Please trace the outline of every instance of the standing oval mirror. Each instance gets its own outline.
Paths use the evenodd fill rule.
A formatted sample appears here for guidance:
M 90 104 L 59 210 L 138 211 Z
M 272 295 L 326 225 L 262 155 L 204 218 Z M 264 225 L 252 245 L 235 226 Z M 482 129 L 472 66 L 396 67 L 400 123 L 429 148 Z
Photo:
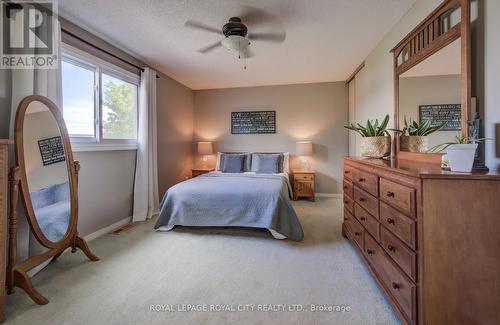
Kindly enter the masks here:
M 21 186 L 22 195 L 30 224 L 36 237 L 44 246 L 51 247 L 55 244 L 61 242 L 69 232 L 72 222 L 73 208 L 71 198 L 76 196 L 72 193 L 71 161 L 68 157 L 66 146 L 68 140 L 64 125 L 59 122 L 60 116 L 58 108 L 46 98 L 32 98 L 32 100 L 24 102 L 18 113 L 17 127 L 17 155 L 18 163 L 22 175 Z
M 16 164 L 11 174 L 11 201 L 10 224 L 14 225 L 9 232 L 9 259 L 6 280 L 8 292 L 12 293 L 16 286 L 22 288 L 37 304 L 46 304 L 49 300 L 34 289 L 27 272 L 50 259 L 54 262 L 67 248 L 71 247 L 74 253 L 78 247 L 91 261 L 97 261 L 98 257 L 90 251 L 84 239 L 77 234 L 78 204 L 78 178 L 79 162 L 74 162 L 68 133 L 62 115 L 57 106 L 46 97 L 38 96 L 28 96 L 22 100 L 17 111 L 15 126 L 15 142 Z M 49 249 L 38 255 L 30 256 L 27 260 L 17 265 L 16 236 L 18 185 L 20 185 L 21 198 L 24 206 L 25 214 L 33 234 L 38 242 Z

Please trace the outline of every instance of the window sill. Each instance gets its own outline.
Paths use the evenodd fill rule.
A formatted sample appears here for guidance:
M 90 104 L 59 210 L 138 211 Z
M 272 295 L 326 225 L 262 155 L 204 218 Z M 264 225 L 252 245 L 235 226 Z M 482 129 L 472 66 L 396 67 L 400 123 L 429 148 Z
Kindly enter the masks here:
M 137 144 L 104 144 L 74 142 L 71 143 L 73 153 L 74 152 L 90 152 L 113 151 L 120 151 L 133 150 L 137 150 L 138 148 Z

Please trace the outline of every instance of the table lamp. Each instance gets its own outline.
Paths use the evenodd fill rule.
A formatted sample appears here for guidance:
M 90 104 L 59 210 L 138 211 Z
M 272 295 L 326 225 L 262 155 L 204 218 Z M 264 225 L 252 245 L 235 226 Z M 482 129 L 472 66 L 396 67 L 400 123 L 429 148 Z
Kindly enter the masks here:
M 208 168 L 207 166 L 208 156 L 213 154 L 213 142 L 206 141 L 202 141 L 197 143 L 197 153 L 202 156 L 202 166 L 203 170 Z

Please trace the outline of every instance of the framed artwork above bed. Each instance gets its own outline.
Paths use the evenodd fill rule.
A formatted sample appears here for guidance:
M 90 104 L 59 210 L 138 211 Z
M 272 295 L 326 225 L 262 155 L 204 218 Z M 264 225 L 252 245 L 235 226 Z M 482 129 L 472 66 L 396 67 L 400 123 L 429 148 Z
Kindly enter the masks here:
M 276 134 L 276 111 L 242 111 L 240 112 L 231 112 L 231 134 Z

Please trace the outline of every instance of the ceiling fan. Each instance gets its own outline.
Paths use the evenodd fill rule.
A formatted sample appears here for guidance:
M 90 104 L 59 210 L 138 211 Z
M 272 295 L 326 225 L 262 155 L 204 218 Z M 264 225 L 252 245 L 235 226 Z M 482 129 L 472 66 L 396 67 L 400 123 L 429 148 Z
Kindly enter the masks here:
M 286 37 L 286 33 L 278 31 L 279 32 L 265 33 L 249 33 L 247 26 L 243 22 L 259 24 L 274 18 L 270 15 L 257 15 L 257 13 L 249 13 L 239 17 L 231 17 L 226 24 L 223 25 L 222 29 L 215 28 L 189 19 L 185 24 L 186 27 L 202 30 L 224 36 L 223 39 L 214 43 L 199 49 L 198 52 L 204 54 L 208 53 L 220 47 L 223 47 L 231 51 L 237 52 L 240 57 L 249 58 L 255 56 L 250 47 L 252 41 L 261 41 L 277 43 L 282 43 Z

